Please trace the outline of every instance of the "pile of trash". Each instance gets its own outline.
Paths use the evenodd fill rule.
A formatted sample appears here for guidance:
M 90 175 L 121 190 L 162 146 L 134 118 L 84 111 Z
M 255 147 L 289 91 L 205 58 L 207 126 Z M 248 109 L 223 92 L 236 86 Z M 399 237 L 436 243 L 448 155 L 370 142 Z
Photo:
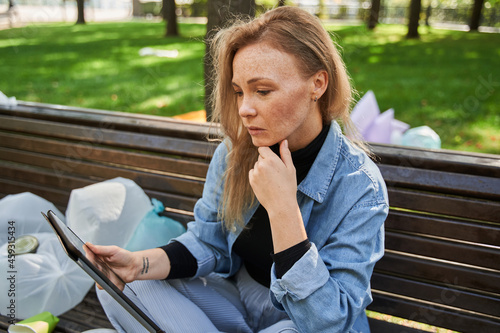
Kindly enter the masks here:
M 0 279 L 0 290 L 7 292 L 0 299 L 0 313 L 13 320 L 29 318 L 47 311 L 55 317 L 69 310 L 81 302 L 95 282 L 65 253 L 57 236 L 50 225 L 41 214 L 51 210 L 84 241 L 88 241 L 97 245 L 115 245 L 134 251 L 161 246 L 186 231 L 181 223 L 161 215 L 164 209 L 163 204 L 154 198 L 150 199 L 140 187 L 132 180 L 121 178 L 116 178 L 74 190 L 72 190 L 65 216 L 52 203 L 34 194 L 28 192 L 7 196 L 0 200 L 0 214 L 6 232 L 0 232 L 0 271 L 9 275 Z
M 353 109 L 351 114 L 351 118 L 359 133 L 366 142 L 408 146 L 414 147 L 440 149 L 441 147 L 441 141 L 439 135 L 428 126 L 421 126 L 410 129 L 410 125 L 394 118 L 394 109 L 389 109 L 381 113 L 373 91 L 368 91 L 358 102 Z

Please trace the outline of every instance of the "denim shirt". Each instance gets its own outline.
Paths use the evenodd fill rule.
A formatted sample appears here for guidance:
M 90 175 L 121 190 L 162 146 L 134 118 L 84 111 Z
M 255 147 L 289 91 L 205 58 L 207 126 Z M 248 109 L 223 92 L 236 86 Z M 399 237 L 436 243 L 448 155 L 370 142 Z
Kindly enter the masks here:
M 278 280 L 272 266 L 270 293 L 274 305 L 287 313 L 301 332 L 349 332 L 355 320 L 364 314 L 365 307 L 372 301 L 370 286 L 370 280 L 375 263 L 384 255 L 384 222 L 388 213 L 388 198 L 385 184 L 377 167 L 368 156 L 350 143 L 343 135 L 338 124 L 332 121 L 328 135 L 306 178 L 298 185 L 297 198 L 308 237 L 312 245 L 308 252 Z M 215 272 L 225 277 L 233 276 L 241 267 L 241 259 L 232 252 L 232 247 L 243 228 L 238 227 L 228 232 L 218 220 L 218 208 L 223 189 L 222 177 L 226 168 L 227 144 L 222 142 L 216 150 L 210 164 L 202 197 L 195 206 L 194 213 L 195 221 L 188 224 L 188 231 L 176 239 L 184 245 L 197 260 L 198 268 L 195 278 Z M 247 223 L 256 210 L 257 205 L 247 211 L 244 217 Z

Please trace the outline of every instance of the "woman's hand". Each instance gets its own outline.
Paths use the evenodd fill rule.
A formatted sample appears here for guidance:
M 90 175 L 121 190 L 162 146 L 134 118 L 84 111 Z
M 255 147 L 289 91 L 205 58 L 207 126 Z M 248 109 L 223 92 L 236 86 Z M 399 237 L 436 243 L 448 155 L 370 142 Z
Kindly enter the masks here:
M 296 194 L 297 188 L 296 173 L 286 139 L 280 143 L 280 152 L 281 158 L 277 155 L 268 147 L 258 147 L 259 157 L 253 168 L 249 173 L 249 181 L 259 202 L 265 207 L 268 212 L 282 210 L 296 203 Z
M 129 283 L 136 280 L 151 279 L 163 279 L 168 276 L 170 269 L 170 262 L 166 253 L 162 249 L 158 248 L 148 250 L 133 252 L 123 249 L 117 246 L 104 246 L 94 245 L 87 242 L 86 245 L 87 249 L 84 247 L 87 257 L 96 264 L 97 267 L 106 271 L 106 264 L 115 274 L 109 272 L 105 272 L 109 279 L 119 288 L 123 290 L 125 283 Z
M 307 238 L 300 211 L 297 201 L 297 190 L 296 171 L 292 159 L 287 140 L 280 142 L 280 151 L 281 159 L 269 147 L 258 147 L 259 157 L 253 168 L 249 173 L 249 182 L 258 200 L 268 213 L 270 221 L 273 241 L 274 252 L 278 253 L 306 239 Z

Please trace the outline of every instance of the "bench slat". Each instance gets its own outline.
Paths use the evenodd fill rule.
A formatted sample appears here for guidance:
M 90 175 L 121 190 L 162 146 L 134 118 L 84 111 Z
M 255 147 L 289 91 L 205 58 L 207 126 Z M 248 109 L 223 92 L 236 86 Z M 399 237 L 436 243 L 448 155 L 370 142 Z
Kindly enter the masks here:
M 429 304 L 412 300 L 404 299 L 379 293 L 377 290 L 372 290 L 375 296 L 374 301 L 367 309 L 383 313 L 390 313 L 396 316 L 439 327 L 442 327 L 466 333 L 474 333 L 478 332 L 485 333 L 497 333 L 500 329 L 500 322 L 495 321 L 487 318 L 468 313 L 464 311 L 455 311 L 440 307 L 439 304 Z
M 375 319 L 369 317 L 369 324 L 371 332 L 395 333 L 428 333 L 425 331 L 409 327 L 403 326 L 397 324 L 382 320 Z
M 183 138 L 198 141 L 206 141 L 208 133 L 215 137 L 220 134 L 218 124 L 189 122 L 161 116 L 138 114 L 116 111 L 111 112 L 102 110 L 81 108 L 75 107 L 18 101 L 16 108 L 9 108 L 0 105 L 0 114 L 24 118 L 53 121 L 53 122 L 88 126 L 99 128 L 110 128 L 148 134 L 155 134 L 172 137 Z
M 500 176 L 500 156 L 498 155 L 476 153 L 446 150 L 435 150 L 410 147 L 395 146 L 379 144 L 371 144 L 374 153 L 378 158 L 379 163 L 381 164 L 432 170 L 436 170 L 499 178 Z
M 462 195 L 471 197 L 500 200 L 500 178 L 486 177 L 485 176 L 469 175 L 448 172 L 427 170 L 387 165 L 378 165 L 388 186 L 422 190 L 431 192 L 446 193 L 456 195 Z
M 436 258 L 461 263 L 487 268 L 495 269 L 500 271 L 500 247 L 493 248 L 455 242 L 451 240 L 434 239 L 426 237 L 386 231 L 386 248 L 395 251 L 414 254 L 423 256 Z M 458 258 L 457 253 L 462 253 Z
M 470 291 L 498 294 L 500 282 L 500 273 L 496 271 L 487 270 L 475 267 L 471 267 L 432 259 L 434 258 L 417 257 L 401 253 L 397 253 L 387 250 L 384 256 L 375 266 L 375 271 L 384 274 L 394 275 L 407 278 L 411 280 L 419 280 L 435 284 L 440 284 L 445 285 L 453 281 L 458 281 L 461 287 Z
M 495 297 L 490 295 L 481 294 L 470 292 L 465 290 L 457 289 L 460 285 L 459 280 L 451 281 L 445 284 L 436 285 L 414 280 L 378 273 L 374 273 L 372 277 L 372 289 L 381 290 L 389 293 L 422 300 L 434 303 L 474 312 L 481 313 L 491 316 L 500 321 L 500 313 L 498 310 L 498 305 L 500 301 L 500 296 Z
M 188 160 L 160 155 L 151 153 L 147 154 L 126 150 L 115 149 L 94 145 L 33 137 L 10 133 L 0 132 L 0 139 L 3 147 L 51 155 L 60 156 L 69 159 L 81 159 L 103 163 L 109 163 L 125 165 L 129 167 L 138 167 L 170 173 L 188 175 L 192 177 L 197 177 L 204 178 L 208 168 L 208 162 L 200 162 L 196 160 Z
M 497 223 L 500 215 L 500 202 L 481 199 L 471 199 L 463 197 L 447 196 L 443 196 L 431 193 L 414 191 L 388 187 L 389 197 L 389 202 L 391 207 L 403 208 L 420 212 L 425 212 L 443 215 Z
M 500 224 L 486 224 L 475 222 L 470 222 L 410 212 L 391 210 L 385 223 L 386 230 L 391 231 L 401 231 L 447 238 L 489 245 L 499 246 L 500 232 Z
M 187 179 L 158 174 L 154 174 L 147 172 L 131 169 L 125 169 L 110 165 L 100 165 L 91 163 L 84 161 L 75 161 L 57 157 L 50 157 L 36 153 L 23 152 L 7 149 L 0 148 L 1 157 L 13 162 L 30 164 L 45 169 L 46 178 L 41 179 L 31 176 L 29 172 L 21 173 L 22 169 L 16 170 L 12 170 L 12 176 L 18 179 L 28 181 L 46 181 L 45 185 L 52 186 L 61 186 L 61 180 L 63 176 L 80 176 L 87 179 L 91 179 L 93 183 L 117 177 L 122 177 L 130 179 L 134 181 L 144 189 L 156 189 L 172 193 L 200 197 L 203 189 L 203 182 L 199 180 Z M 38 169 L 25 167 L 35 174 Z M 79 187 L 70 187 L 71 190 Z M 51 179 L 48 174 L 52 174 Z
M 2 116 L 0 114 L 0 129 L 32 134 L 37 135 L 78 141 L 101 145 L 108 145 L 131 149 L 140 149 L 146 151 L 158 152 L 168 154 L 184 156 L 208 160 L 212 154 L 216 144 L 206 142 L 196 141 L 180 138 L 175 138 L 149 134 L 144 134 L 114 130 L 103 128 L 84 127 L 76 125 L 54 123 L 47 121 L 15 118 Z

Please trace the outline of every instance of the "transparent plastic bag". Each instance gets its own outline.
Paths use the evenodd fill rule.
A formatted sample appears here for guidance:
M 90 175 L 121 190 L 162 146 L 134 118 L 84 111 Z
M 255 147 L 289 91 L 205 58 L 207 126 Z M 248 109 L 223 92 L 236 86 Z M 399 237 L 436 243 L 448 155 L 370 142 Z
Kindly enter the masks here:
M 30 192 L 25 192 L 23 193 L 8 195 L 0 200 L 0 215 L 3 223 L 10 221 L 14 222 L 15 231 L 17 236 L 20 236 L 26 234 L 44 232 L 52 232 L 52 228 L 42 217 L 41 212 L 46 212 L 50 210 L 54 211 L 64 221 L 63 214 L 50 202 Z M 3 229 L 0 233 L 0 245 L 6 244 L 8 235 Z
M 411 128 L 404 133 L 402 137 L 402 145 L 407 146 L 425 148 L 437 149 L 441 148 L 441 140 L 438 134 L 428 126 L 421 126 L 419 127 Z
M 29 318 L 44 311 L 48 311 L 57 316 L 69 310 L 81 302 L 93 284 L 93 280 L 65 253 L 55 233 L 31 233 L 38 239 L 39 245 L 35 253 L 17 254 L 14 261 L 9 261 L 7 248 L 9 243 L 3 244 L 0 248 L 0 272 L 5 272 L 6 276 L 0 279 L 0 289 L 5 292 L 0 299 L 0 313 L 9 317 L 13 315 L 19 319 Z M 47 223 L 39 212 L 41 220 Z
M 83 188 L 73 190 L 70 196 L 66 216 L 68 226 L 84 240 L 99 245 L 115 245 L 123 247 L 128 243 L 138 225 L 143 218 L 152 208 L 151 200 L 136 183 L 128 179 L 120 177 L 87 186 Z

